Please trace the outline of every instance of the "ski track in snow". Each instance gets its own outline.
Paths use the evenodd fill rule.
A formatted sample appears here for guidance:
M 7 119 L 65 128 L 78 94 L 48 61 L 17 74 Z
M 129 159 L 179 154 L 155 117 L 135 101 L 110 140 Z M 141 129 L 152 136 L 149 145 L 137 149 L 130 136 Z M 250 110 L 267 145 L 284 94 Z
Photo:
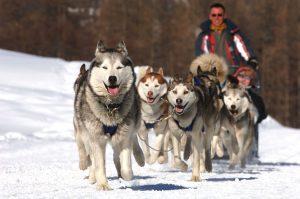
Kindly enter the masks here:
M 1 113 L 0 120 L 0 198 L 154 198 L 275 198 L 300 198 L 300 148 L 299 144 L 300 136 L 300 130 L 282 126 L 270 117 L 265 120 L 260 127 L 260 137 L 259 144 L 260 162 L 252 162 L 243 170 L 238 167 L 233 170 L 228 170 L 228 160 L 213 160 L 213 173 L 203 173 L 201 182 L 190 182 L 191 166 L 187 172 L 179 172 L 168 164 L 162 165 L 156 164 L 139 167 L 132 157 L 134 177 L 132 181 L 125 181 L 117 178 L 116 170 L 113 163 L 111 147 L 109 145 L 106 155 L 106 169 L 109 183 L 113 191 L 97 191 L 95 185 L 90 185 L 84 177 L 87 176 L 87 171 L 80 171 L 78 165 L 78 152 L 73 136 L 72 116 L 73 112 L 73 90 L 72 85 L 83 62 L 67 62 L 61 59 L 40 57 L 0 49 L 0 109 Z

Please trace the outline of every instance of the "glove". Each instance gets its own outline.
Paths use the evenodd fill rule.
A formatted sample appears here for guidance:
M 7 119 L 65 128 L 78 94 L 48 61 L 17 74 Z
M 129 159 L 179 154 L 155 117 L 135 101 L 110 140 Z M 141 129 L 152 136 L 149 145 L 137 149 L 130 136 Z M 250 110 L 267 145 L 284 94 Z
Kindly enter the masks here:
M 254 58 L 250 58 L 247 63 L 247 65 L 251 67 L 252 69 L 257 70 L 258 70 L 259 66 L 258 68 L 258 61 Z

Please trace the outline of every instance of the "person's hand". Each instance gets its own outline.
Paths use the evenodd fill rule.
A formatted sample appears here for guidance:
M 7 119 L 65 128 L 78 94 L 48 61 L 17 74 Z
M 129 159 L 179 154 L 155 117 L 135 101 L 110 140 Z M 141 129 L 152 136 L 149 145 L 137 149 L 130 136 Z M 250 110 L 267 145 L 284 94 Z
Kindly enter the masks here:
M 258 70 L 258 61 L 254 58 L 250 58 L 247 63 L 247 65 L 251 67 L 252 69 L 257 70 Z

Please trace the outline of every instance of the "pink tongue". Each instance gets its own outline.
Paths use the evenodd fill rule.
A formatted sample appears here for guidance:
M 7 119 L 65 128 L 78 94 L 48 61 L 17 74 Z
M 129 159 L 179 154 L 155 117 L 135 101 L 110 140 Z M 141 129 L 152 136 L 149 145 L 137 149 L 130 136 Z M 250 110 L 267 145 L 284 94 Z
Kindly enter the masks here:
M 119 91 L 119 88 L 108 88 L 108 92 L 112 95 L 117 95 Z
M 181 108 L 175 107 L 177 113 L 178 112 L 182 112 L 183 109 Z

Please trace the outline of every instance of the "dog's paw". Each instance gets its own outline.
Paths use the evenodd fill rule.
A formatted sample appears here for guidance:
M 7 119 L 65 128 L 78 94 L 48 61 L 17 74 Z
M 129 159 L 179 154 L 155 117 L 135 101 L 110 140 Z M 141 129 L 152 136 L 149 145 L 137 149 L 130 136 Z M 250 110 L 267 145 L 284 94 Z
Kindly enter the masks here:
M 158 163 L 161 164 L 165 164 L 169 161 L 168 160 L 165 156 L 161 155 L 163 156 L 159 156 L 158 159 Z
M 84 160 L 80 160 L 79 162 L 79 166 L 80 170 L 86 170 L 88 168 L 89 164 L 87 160 L 85 158 Z
M 89 176 L 88 179 L 90 184 L 95 184 L 96 182 L 96 178 L 94 177 Z
M 199 176 L 195 176 L 193 175 L 190 180 L 190 181 L 195 182 L 200 182 L 200 177 Z
M 174 165 L 175 167 L 176 168 L 181 170 L 182 171 L 187 171 L 188 167 L 188 166 L 185 162 L 181 161 L 176 161 Z
M 229 170 L 233 170 L 235 167 L 235 165 L 234 164 L 230 164 L 228 168 Z
M 97 189 L 100 190 L 106 191 L 111 190 L 113 189 L 108 185 L 107 181 L 106 183 L 97 184 Z

